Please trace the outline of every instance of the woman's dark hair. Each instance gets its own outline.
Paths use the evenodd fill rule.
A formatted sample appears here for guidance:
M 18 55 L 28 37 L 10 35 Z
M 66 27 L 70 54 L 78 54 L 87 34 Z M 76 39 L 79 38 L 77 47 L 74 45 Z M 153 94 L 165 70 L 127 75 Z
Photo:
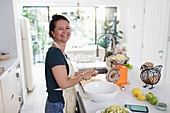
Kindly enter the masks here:
M 56 26 L 55 27 L 55 23 L 60 20 L 66 20 L 69 24 L 69 20 L 65 17 L 64 16 L 55 14 L 55 15 L 52 16 L 52 20 L 50 21 L 49 28 L 49 32 L 50 38 L 51 36 L 54 40 L 54 38 L 51 32 L 52 30 L 53 32 Z

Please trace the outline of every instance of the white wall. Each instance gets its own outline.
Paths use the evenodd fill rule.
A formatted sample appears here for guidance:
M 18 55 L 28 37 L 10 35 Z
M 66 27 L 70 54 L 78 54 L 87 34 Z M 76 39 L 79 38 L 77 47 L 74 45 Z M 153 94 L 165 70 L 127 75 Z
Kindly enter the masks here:
M 166 67 L 165 72 L 166 70 L 165 74 L 166 72 L 165 81 L 165 82 L 170 83 L 169 81 L 170 79 L 170 8 L 169 9 L 169 22 L 168 35 L 168 43 L 167 56 L 167 60 Z M 169 1 L 169 6 L 170 6 L 170 2 Z
M 17 38 L 16 34 L 15 23 L 15 19 L 14 10 L 12 10 L 16 7 L 13 7 L 13 1 L 11 0 L 3 0 L 1 1 L 0 10 L 0 16 L 1 14 L 0 21 L 0 52 L 10 53 L 10 57 L 16 57 L 18 56 L 17 52 L 16 39 Z

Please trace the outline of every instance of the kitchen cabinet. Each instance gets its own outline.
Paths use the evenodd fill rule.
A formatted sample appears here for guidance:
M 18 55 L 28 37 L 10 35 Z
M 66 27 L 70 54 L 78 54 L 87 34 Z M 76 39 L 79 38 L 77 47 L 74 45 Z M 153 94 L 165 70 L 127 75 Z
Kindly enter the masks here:
M 5 70 L 0 76 L 0 103 L 1 103 L 0 105 L 1 109 L 0 113 L 18 113 L 20 108 L 19 95 L 18 83 L 16 73 L 16 69 L 19 64 L 19 60 L 16 58 L 10 58 L 12 59 L 5 60 L 0 62 L 0 66 L 2 66 L 6 69 Z
M 20 108 L 20 104 L 18 96 L 19 94 L 19 86 L 22 87 L 22 84 L 18 85 L 18 80 L 16 76 L 16 68 L 17 68 L 19 64 L 21 68 L 21 73 L 23 73 L 22 54 L 21 41 L 20 30 L 19 17 L 17 14 L 17 1 L 15 0 L 2 0 L 1 4 L 0 5 L 0 12 L 1 16 L 0 20 L 0 29 L 1 33 L 0 42 L 0 52 L 8 53 L 10 54 L 9 59 L 5 60 L 0 60 L 0 67 L 4 67 L 4 72 L 0 74 L 0 113 L 18 113 Z M 24 81 L 24 77 L 22 77 L 23 79 Z M 10 23 L 7 25 L 5 24 Z
M 3 108 L 3 107 L 2 94 L 1 83 L 0 86 L 0 113 L 4 113 Z

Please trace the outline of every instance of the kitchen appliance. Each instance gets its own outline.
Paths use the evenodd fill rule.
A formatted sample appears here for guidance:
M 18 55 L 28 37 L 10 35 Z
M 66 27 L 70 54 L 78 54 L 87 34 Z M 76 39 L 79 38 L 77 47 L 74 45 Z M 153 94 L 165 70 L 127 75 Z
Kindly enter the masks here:
M 33 70 L 33 53 L 31 40 L 30 31 L 30 26 L 29 19 L 25 17 L 21 17 L 20 21 L 21 27 L 21 36 L 22 40 L 23 56 L 24 72 L 25 81 L 26 83 L 26 87 L 28 91 L 32 91 L 34 87 L 34 83 Z
M 129 84 L 129 82 L 127 82 L 128 68 L 122 65 L 116 65 L 114 66 L 113 66 L 111 70 L 107 72 L 106 76 L 106 80 L 109 82 L 112 82 L 118 85 L 119 86 Z
M 110 61 L 109 66 L 110 64 L 111 68 L 107 73 L 106 75 L 106 79 L 108 82 L 112 82 L 118 85 L 119 86 L 129 84 L 129 82 L 127 82 L 128 68 L 124 66 L 125 62 L 126 64 L 127 62 L 129 59 L 129 58 L 126 60 L 118 60 L 110 59 L 108 56 L 109 63 Z
M 155 88 L 152 86 L 156 84 L 159 82 L 161 75 L 161 70 L 163 66 L 162 65 L 158 65 L 154 67 L 152 67 L 154 66 L 150 64 L 152 63 L 146 63 L 142 65 L 140 71 L 141 69 L 140 77 L 142 81 L 146 84 L 144 87 L 148 87 L 146 86 L 151 85 L 151 87 L 149 89 Z

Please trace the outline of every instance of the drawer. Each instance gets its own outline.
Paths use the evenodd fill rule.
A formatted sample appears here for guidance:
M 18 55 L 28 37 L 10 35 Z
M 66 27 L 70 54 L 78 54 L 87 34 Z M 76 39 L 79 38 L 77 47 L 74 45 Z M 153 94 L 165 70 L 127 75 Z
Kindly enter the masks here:
M 18 113 L 20 108 L 20 105 L 18 96 L 18 92 L 17 89 L 14 93 L 13 97 L 11 99 L 5 109 L 5 113 Z
M 10 69 L 8 72 L 1 80 L 2 93 L 3 97 L 4 105 L 4 107 L 5 109 L 8 103 L 13 97 L 14 94 L 17 89 L 17 84 L 16 71 L 14 69 Z

